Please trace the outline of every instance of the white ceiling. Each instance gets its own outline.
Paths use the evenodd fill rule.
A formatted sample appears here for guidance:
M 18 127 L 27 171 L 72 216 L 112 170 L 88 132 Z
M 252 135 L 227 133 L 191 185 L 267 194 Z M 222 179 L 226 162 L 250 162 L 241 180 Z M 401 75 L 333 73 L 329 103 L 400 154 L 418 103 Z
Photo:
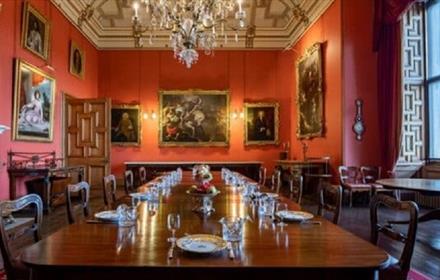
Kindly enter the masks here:
M 314 21 L 318 19 L 334 0 L 245 0 L 248 26 L 254 25 L 256 28 L 253 46 L 254 49 L 283 49 L 296 42 Z M 133 14 L 131 6 L 132 0 L 52 0 L 73 24 L 77 24 L 77 20 L 82 10 L 90 3 L 94 1 L 93 6 L 95 10 L 92 18 L 82 24 L 81 30 L 98 49 L 117 49 L 134 48 L 134 40 L 132 36 L 132 28 L 131 21 Z M 152 49 L 162 49 L 168 47 L 169 32 L 158 32 L 152 45 L 145 43 L 143 48 Z M 230 32 L 230 39 L 226 45 L 223 41 L 218 43 L 225 49 L 245 49 L 245 30 L 239 32 L 239 41 L 232 40 L 234 33 Z M 295 6 L 300 7 L 308 18 L 309 22 L 304 22 L 298 14 L 298 10 Z

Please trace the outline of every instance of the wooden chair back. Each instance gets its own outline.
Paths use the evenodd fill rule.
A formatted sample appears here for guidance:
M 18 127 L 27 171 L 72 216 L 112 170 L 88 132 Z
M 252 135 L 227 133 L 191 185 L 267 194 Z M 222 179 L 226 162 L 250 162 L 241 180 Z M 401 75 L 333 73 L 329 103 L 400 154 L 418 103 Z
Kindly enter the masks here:
M 362 179 L 362 182 L 365 184 L 375 183 L 377 180 L 381 179 L 381 167 L 377 166 L 361 166 L 360 171 Z
M 266 182 L 267 172 L 267 168 L 262 166 L 259 169 L 259 182 L 258 180 L 259 185 L 264 186 L 265 186 Z
M 332 221 L 334 224 L 338 224 L 340 219 L 342 204 L 342 187 L 338 185 L 331 185 L 330 183 L 326 183 L 321 186 L 319 193 L 318 215 L 323 216 L 325 211 L 333 213 L 333 217 Z
M 339 169 L 340 184 L 356 184 L 361 183 L 361 179 L 360 172 L 359 168 L 355 166 L 340 166 Z
M 30 194 L 13 201 L 4 201 L 0 202 L 0 247 L 4 266 L 6 273 L 8 279 L 18 279 L 18 270 L 15 259 L 17 253 L 12 250 L 18 247 L 16 243 L 30 234 L 32 239 L 35 243 L 41 240 L 41 227 L 43 215 L 43 204 L 41 198 L 36 194 Z M 6 224 L 6 220 L 9 215 L 22 209 L 32 206 L 34 210 L 34 223 L 29 224 L 29 228 L 20 229 L 20 231 L 11 236 L 7 233 Z
M 277 168 L 278 169 L 275 169 L 272 175 L 271 180 L 271 189 L 276 191 L 276 193 L 279 193 L 281 186 L 282 182 L 281 181 L 281 170 Z
M 134 176 L 133 171 L 129 170 L 126 170 L 124 173 L 124 185 L 126 194 L 129 195 L 130 193 L 135 191 L 134 180 Z
M 398 266 L 398 270 L 393 269 L 393 274 L 399 274 L 396 279 L 406 279 L 409 271 L 415 243 L 418 223 L 418 215 L 419 211 L 416 203 L 409 201 L 400 201 L 390 196 L 382 194 L 377 194 L 372 200 L 370 204 L 371 234 L 371 242 L 376 245 L 377 245 L 380 233 L 395 241 L 402 242 L 404 245 L 403 250 L 397 265 Z M 394 230 L 390 224 L 383 225 L 378 222 L 378 209 L 380 205 L 398 211 L 405 211 L 409 213 L 409 218 L 408 229 L 406 234 Z
M 147 175 L 146 168 L 142 166 L 143 167 L 139 167 L 139 184 L 142 185 L 146 183 L 147 181 Z
M 70 184 L 66 187 L 65 191 L 67 211 L 67 215 L 69 224 L 72 224 L 76 222 L 75 216 L 76 208 L 80 207 L 85 217 L 89 217 L 89 203 L 90 187 L 88 183 L 83 181 L 76 184 Z M 79 201 L 78 205 L 74 205 L 73 194 L 78 194 Z
M 110 175 L 103 177 L 103 195 L 104 203 L 107 208 L 112 208 L 115 206 L 116 202 L 116 192 L 117 186 L 116 179 L 114 175 Z
M 294 173 L 289 175 L 289 179 L 290 197 L 291 199 L 298 204 L 301 204 L 301 201 L 303 193 L 303 176 L 298 173 Z

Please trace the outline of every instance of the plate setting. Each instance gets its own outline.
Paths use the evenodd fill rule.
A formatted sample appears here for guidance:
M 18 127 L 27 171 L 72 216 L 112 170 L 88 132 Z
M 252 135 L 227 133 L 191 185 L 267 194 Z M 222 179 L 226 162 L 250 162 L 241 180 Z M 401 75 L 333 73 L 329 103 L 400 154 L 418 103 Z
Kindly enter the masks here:
M 281 220 L 289 222 L 301 222 L 310 220 L 314 218 L 314 215 L 310 213 L 302 211 L 298 211 L 282 210 L 284 211 L 279 211 L 275 213 L 277 217 L 279 217 Z
M 95 219 L 103 221 L 112 222 L 116 223 L 119 221 L 119 217 L 120 217 L 116 210 L 108 210 L 110 211 L 105 211 L 99 212 L 94 214 Z
M 222 251 L 227 248 L 227 242 L 220 237 L 215 235 L 205 234 L 196 234 L 192 235 L 188 235 L 184 237 L 177 239 L 176 246 L 182 250 L 187 252 L 201 254 L 209 254 L 216 253 Z

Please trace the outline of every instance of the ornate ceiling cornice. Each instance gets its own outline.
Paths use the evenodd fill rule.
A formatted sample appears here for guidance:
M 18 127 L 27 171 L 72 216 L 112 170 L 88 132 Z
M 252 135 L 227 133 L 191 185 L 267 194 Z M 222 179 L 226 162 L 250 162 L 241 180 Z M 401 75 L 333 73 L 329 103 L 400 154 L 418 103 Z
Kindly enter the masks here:
M 284 27 L 275 27 L 259 26 L 258 23 L 260 14 L 255 16 L 256 26 L 256 33 L 253 43 L 253 49 L 285 49 L 296 43 L 314 22 L 327 10 L 334 0 L 260 0 L 260 2 L 270 4 L 274 1 L 280 1 L 280 5 L 285 5 L 289 15 L 289 19 Z M 90 41 L 97 49 L 134 49 L 134 41 L 132 35 L 132 28 L 129 26 L 104 26 L 99 19 L 96 10 L 93 16 L 79 27 L 78 24 L 78 19 L 81 13 L 89 2 L 84 0 L 51 0 L 54 4 Z M 229 33 L 230 41 L 225 45 L 220 40 L 218 49 L 245 49 L 245 39 L 246 30 L 239 32 L 239 41 L 235 43 L 233 31 Z M 169 40 L 169 36 L 168 32 L 157 32 L 154 41 L 152 45 L 144 44 L 144 49 L 168 49 Z M 293 15 L 294 6 L 297 2 L 301 2 L 300 6 L 304 11 L 309 20 L 309 24 L 305 24 L 299 17 Z M 109 1 L 122 1 L 120 0 L 106 0 Z

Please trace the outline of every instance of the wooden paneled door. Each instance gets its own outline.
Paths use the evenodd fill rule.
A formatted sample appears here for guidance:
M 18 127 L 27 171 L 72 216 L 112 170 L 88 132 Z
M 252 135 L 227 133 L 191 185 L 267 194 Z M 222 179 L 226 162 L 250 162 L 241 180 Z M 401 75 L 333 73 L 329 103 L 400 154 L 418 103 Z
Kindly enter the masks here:
M 110 155 L 110 100 L 106 99 L 75 99 L 65 95 L 64 102 L 64 154 L 67 166 L 76 166 L 81 165 L 85 167 L 85 179 L 92 187 L 101 185 L 103 176 L 105 176 L 109 173 Z

